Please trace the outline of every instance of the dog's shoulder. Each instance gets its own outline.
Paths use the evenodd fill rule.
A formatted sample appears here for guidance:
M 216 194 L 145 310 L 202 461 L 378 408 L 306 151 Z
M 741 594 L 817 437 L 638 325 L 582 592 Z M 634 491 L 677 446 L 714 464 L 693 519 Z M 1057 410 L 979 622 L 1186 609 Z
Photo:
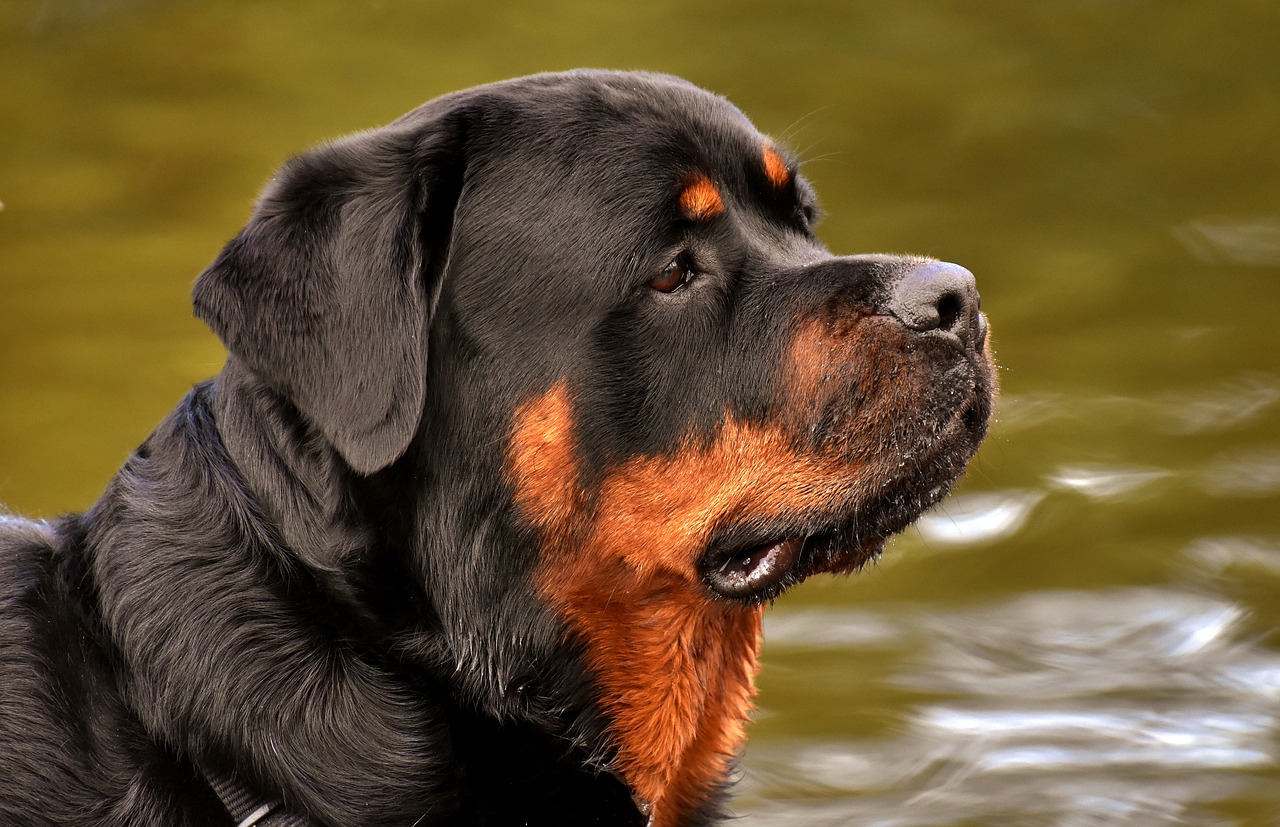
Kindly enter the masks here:
M 0 819 L 3 823 L 56 824 L 65 813 L 55 809 L 65 806 L 65 790 L 82 788 L 86 767 L 80 766 L 82 751 L 69 745 L 80 743 L 83 733 L 66 711 L 78 691 L 74 657 L 68 648 L 57 580 L 58 537 L 54 525 L 7 516 L 0 518 L 0 687 L 0 741 L 9 744 L 0 767 L 0 786 L 7 791 L 0 803 Z M 51 798 L 50 789 L 63 790 Z
M 0 513 L 0 674 L 8 675 L 11 666 L 20 661 L 23 653 L 31 648 L 32 635 L 38 632 L 44 612 L 42 608 L 48 597 L 50 577 L 56 555 L 57 541 L 54 526 L 48 523 L 20 518 Z M 0 693 L 0 709 L 13 701 L 13 693 Z M 5 716 L 0 716 L 0 726 L 4 725 Z
M 82 563 L 85 551 L 84 518 L 76 515 L 45 523 L 0 514 L 0 790 L 0 825 L 135 824 L 216 825 L 222 815 L 212 794 L 189 762 L 150 742 L 128 709 L 115 683 L 109 648 L 104 647 L 89 596 L 93 591 Z

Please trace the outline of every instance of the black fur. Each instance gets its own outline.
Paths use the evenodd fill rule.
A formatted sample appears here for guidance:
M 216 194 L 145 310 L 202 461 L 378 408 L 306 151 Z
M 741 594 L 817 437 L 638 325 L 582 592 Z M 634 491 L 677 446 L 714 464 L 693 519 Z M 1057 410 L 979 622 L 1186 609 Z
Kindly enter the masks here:
M 730 410 L 752 418 L 763 410 L 791 321 L 776 309 L 829 302 L 832 289 L 875 292 L 888 270 L 873 260 L 829 290 L 820 271 L 801 289 L 786 274 L 815 260 L 808 191 L 776 194 L 745 161 L 725 184 L 760 196 L 755 222 L 703 237 L 696 251 L 708 273 L 749 273 L 769 291 L 717 289 L 673 316 L 640 293 L 689 233 L 671 214 L 673 169 L 725 167 L 725 157 L 748 157 L 759 137 L 732 105 L 673 78 L 582 71 L 491 85 L 438 99 L 381 129 L 336 142 L 289 161 L 263 195 L 248 224 L 198 280 L 195 310 L 226 343 L 230 356 L 220 376 L 195 388 L 133 455 L 89 512 L 50 523 L 0 521 L 0 823 L 20 825 L 229 825 L 204 777 L 227 774 L 317 825 L 639 825 L 646 820 L 610 768 L 611 744 L 593 681 L 578 648 L 533 589 L 537 538 L 516 516 L 503 462 L 512 413 L 523 399 L 568 376 L 582 395 L 581 452 L 588 474 L 638 452 L 661 451 Z M 713 801 L 690 824 L 715 820 Z

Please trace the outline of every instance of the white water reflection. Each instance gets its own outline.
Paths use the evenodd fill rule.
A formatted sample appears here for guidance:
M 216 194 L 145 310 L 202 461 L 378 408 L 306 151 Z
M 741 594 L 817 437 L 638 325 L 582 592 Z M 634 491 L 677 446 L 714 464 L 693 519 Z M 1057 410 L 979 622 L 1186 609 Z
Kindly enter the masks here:
M 933 644 L 927 662 L 901 679 L 904 684 L 921 689 L 1000 697 L 1011 695 L 1047 699 L 1118 691 L 1133 692 L 1151 688 L 1211 691 L 1219 688 L 1224 672 L 1218 667 L 1241 658 L 1233 636 L 1246 615 L 1240 607 L 1210 596 L 1153 588 L 1102 592 L 1053 592 L 1028 594 L 996 607 L 926 615 L 914 621 Z
M 1096 499 L 1111 499 L 1132 493 L 1172 474 L 1165 469 L 1108 466 L 1096 464 L 1064 467 L 1059 469 L 1049 477 L 1049 482 L 1057 487 L 1076 491 Z
M 952 496 L 920 518 L 915 525 L 927 543 L 952 545 L 989 543 L 1008 538 L 1021 529 L 1033 509 L 1045 496 L 1040 492 L 1022 491 L 1005 491 L 957 495 Z
M 1143 429 L 1180 436 L 1229 433 L 1246 428 L 1273 415 L 1280 405 L 1280 378 L 1269 372 L 1243 371 L 1236 375 L 1195 386 L 1172 388 L 1150 396 L 1091 395 L 1055 393 L 1009 395 L 1000 399 L 1000 426 L 1007 433 L 1037 428 L 1047 423 L 1068 420 L 1092 420 L 1108 422 L 1113 428 L 1133 424 Z
M 833 648 L 843 649 L 877 647 L 898 643 L 909 635 L 909 630 L 902 623 L 875 612 L 824 608 L 766 614 L 766 637 L 770 644 L 780 648 L 824 649 Z
M 1280 765 L 1280 654 L 1244 637 L 1245 611 L 1222 597 L 1169 588 L 1144 588 L 1097 592 L 1051 592 L 1025 595 L 991 606 L 942 612 L 899 606 L 882 610 L 800 612 L 768 619 L 768 652 L 808 651 L 807 662 L 822 656 L 813 643 L 825 633 L 828 643 L 841 638 L 840 626 L 871 626 L 877 634 L 843 636 L 847 647 L 874 646 L 891 639 L 900 650 L 922 649 L 883 680 L 922 699 L 906 710 L 897 736 L 812 742 L 752 743 L 739 809 L 755 827 L 806 825 L 944 825 L 1001 823 L 1019 825 L 1213 825 L 1234 823 L 1212 815 L 1211 803 L 1235 794 L 1280 806 L 1280 793 L 1263 779 Z M 1193 560 L 1247 557 L 1260 549 L 1203 545 L 1187 552 Z
M 1255 372 L 1248 372 L 1239 376 L 1205 387 L 1166 392 L 1150 403 L 1164 430 L 1175 434 L 1218 433 L 1228 432 L 1256 421 L 1280 402 L 1280 385 L 1274 376 Z
M 1248 768 L 1268 765 L 1274 758 L 1271 737 L 1276 728 L 1276 717 L 1257 713 L 1226 713 L 1214 708 L 1192 709 L 1158 712 L 1142 709 L 1050 709 L 1042 711 L 935 707 L 923 710 L 915 724 L 940 737 L 978 738 L 991 745 L 973 764 L 979 772 L 1012 772 L 1094 768 L 1110 766 L 1145 766 L 1183 769 L 1206 768 Z
M 1175 228 L 1174 235 L 1191 253 L 1204 262 L 1217 264 L 1226 263 L 1266 267 L 1280 266 L 1280 216 L 1270 215 L 1251 216 L 1217 216 L 1195 219 Z
M 1232 569 L 1253 570 L 1266 575 L 1280 575 L 1280 542 L 1269 542 L 1259 538 L 1224 536 L 1200 538 L 1190 544 L 1185 551 L 1185 555 L 1210 575 L 1220 575 Z
M 1280 448 L 1273 447 L 1243 451 L 1235 450 L 1214 460 L 1201 476 L 1206 492 L 1216 496 L 1238 498 L 1264 497 L 1280 493 Z

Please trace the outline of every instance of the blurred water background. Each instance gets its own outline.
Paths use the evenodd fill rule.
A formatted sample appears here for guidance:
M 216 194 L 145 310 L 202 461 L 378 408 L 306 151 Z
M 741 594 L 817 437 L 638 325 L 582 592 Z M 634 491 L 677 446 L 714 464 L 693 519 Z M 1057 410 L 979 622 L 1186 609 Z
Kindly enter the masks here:
M 798 150 L 825 204 L 821 236 L 836 252 L 916 251 L 963 263 L 978 275 L 1005 387 L 993 432 L 958 494 L 895 543 L 882 564 L 853 578 L 813 581 L 784 598 L 769 615 L 762 692 L 736 807 L 748 827 L 848 825 L 1276 825 L 1280 820 L 1280 5 L 1272 2 L 888 2 L 491 2 L 12 0 L 0 7 L 0 503 L 37 516 L 88 506 L 121 461 L 192 383 L 220 368 L 221 347 L 189 313 L 189 282 L 244 221 L 255 193 L 285 156 L 326 138 L 376 125 L 441 92 L 513 75 L 582 65 L 671 71 L 729 96 L 763 128 Z

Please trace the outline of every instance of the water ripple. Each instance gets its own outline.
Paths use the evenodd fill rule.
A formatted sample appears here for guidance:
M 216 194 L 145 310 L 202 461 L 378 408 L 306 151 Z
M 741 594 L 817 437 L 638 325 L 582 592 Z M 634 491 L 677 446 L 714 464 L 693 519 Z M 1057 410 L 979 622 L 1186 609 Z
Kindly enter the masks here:
M 1244 429 L 1272 414 L 1280 403 L 1280 378 L 1271 373 L 1259 371 L 1244 371 L 1235 376 L 1198 386 L 1170 389 L 1150 397 L 1050 393 L 1010 395 L 1001 399 L 999 421 L 1002 428 L 1011 431 L 1035 429 L 1047 423 L 1068 420 L 1104 421 L 1115 427 L 1134 423 L 1144 428 L 1179 436 L 1228 433 Z
M 1047 479 L 1055 487 L 1073 490 L 1095 499 L 1114 499 L 1127 495 L 1173 474 L 1168 470 L 1145 467 L 1127 467 L 1093 464 L 1061 467 Z
M 802 612 L 770 619 L 767 634 L 770 648 L 811 647 L 822 629 L 861 628 L 876 632 L 843 638 L 855 647 L 892 639 L 900 650 L 919 640 L 923 648 L 883 680 L 926 695 L 916 706 L 906 708 L 900 732 L 877 738 L 813 741 L 752 742 L 739 807 L 753 827 L 876 825 L 904 827 L 1002 823 L 1080 827 L 1099 825 L 1221 825 L 1210 804 L 1236 794 L 1280 807 L 1280 793 L 1267 783 L 1280 763 L 1280 654 L 1242 635 L 1247 612 L 1222 597 L 1179 589 L 1151 587 L 1098 592 L 1035 592 L 989 606 L 939 612 L 898 605 L 875 610 Z M 1230 538 L 1203 541 L 1188 549 L 1188 558 L 1215 566 L 1249 563 L 1260 553 L 1269 565 L 1277 547 Z M 827 631 L 829 643 L 846 633 Z
M 1149 403 L 1164 429 L 1175 434 L 1221 433 L 1232 431 L 1255 421 L 1275 406 L 1280 399 L 1280 385 L 1274 376 L 1256 372 L 1247 372 L 1237 377 L 1206 387 L 1166 392 Z
M 982 772 L 1038 772 L 1110 766 L 1140 766 L 1174 768 L 1251 768 L 1269 765 L 1275 759 L 1272 738 L 1277 723 L 1274 716 L 1255 712 L 1229 713 L 1213 708 L 1191 708 L 1160 712 L 1144 709 L 972 709 L 937 707 L 923 709 L 915 723 L 938 738 L 979 738 L 988 745 L 973 767 Z
M 1233 569 L 1251 570 L 1267 575 L 1280 575 L 1280 542 L 1271 542 L 1259 538 L 1228 536 L 1199 538 L 1191 543 L 1183 553 L 1199 567 L 1210 574 L 1219 575 Z
M 1205 490 L 1212 495 L 1231 498 L 1246 498 L 1263 497 L 1280 494 L 1280 447 L 1251 449 L 1247 451 L 1234 451 L 1218 458 L 1202 473 L 1202 480 Z
M 1033 509 L 1044 497 L 1042 492 L 1009 490 L 1000 492 L 989 492 L 954 495 L 922 516 L 915 525 L 928 543 L 955 545 L 989 543 L 1006 539 L 1022 528 Z
M 1213 264 L 1226 263 L 1266 267 L 1280 266 L 1280 216 L 1268 215 L 1251 216 L 1213 216 L 1193 220 L 1174 228 L 1174 235 L 1189 251 L 1202 261 Z
M 997 698 L 1011 694 L 1040 699 L 1124 691 L 1140 691 L 1153 687 L 1210 690 L 1221 688 L 1221 669 L 1211 668 L 1238 659 L 1238 645 L 1232 636 L 1246 617 L 1243 608 L 1210 596 L 1155 588 L 1099 592 L 1050 592 L 1025 595 L 1000 606 L 925 616 L 921 621 L 935 644 L 922 668 L 901 678 L 908 686 Z

